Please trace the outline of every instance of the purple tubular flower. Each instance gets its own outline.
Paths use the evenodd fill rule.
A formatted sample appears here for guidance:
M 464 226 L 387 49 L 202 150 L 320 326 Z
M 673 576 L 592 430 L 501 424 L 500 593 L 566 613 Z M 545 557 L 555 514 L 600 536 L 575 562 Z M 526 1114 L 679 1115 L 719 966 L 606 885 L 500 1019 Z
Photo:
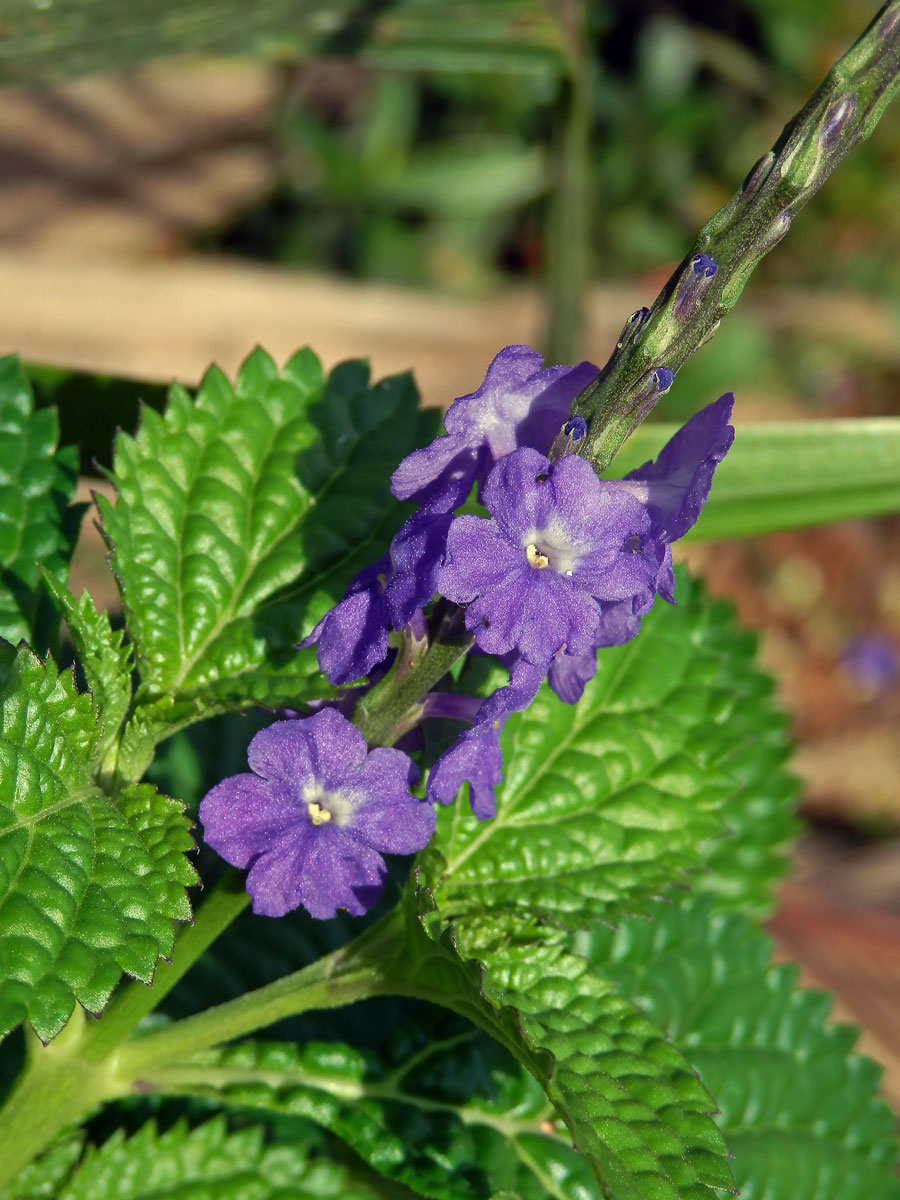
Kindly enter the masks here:
M 482 385 L 473 393 L 456 399 L 444 417 L 445 434 L 403 460 L 392 477 L 392 489 L 397 498 L 427 502 L 450 487 L 462 493 L 456 504 L 463 500 L 476 479 L 483 480 L 496 461 L 519 447 L 530 446 L 546 453 L 569 412 L 572 401 L 598 373 L 597 366 L 585 361 L 573 367 L 557 366 L 542 368 L 543 357 L 527 346 L 515 345 L 504 348 L 491 362 Z
M 675 316 L 680 319 L 687 319 L 701 302 L 718 270 L 716 262 L 707 254 L 697 254 L 692 257 L 683 272 L 676 289 L 674 305 Z
M 624 481 L 630 492 L 648 507 L 652 537 L 668 543 L 682 537 L 695 523 L 708 495 L 716 466 L 723 460 L 734 439 L 734 428 L 729 424 L 735 397 L 729 392 L 695 414 L 667 443 L 655 461 L 649 461 L 628 474 Z
M 320 667 L 332 685 L 343 685 L 364 677 L 387 656 L 389 616 L 385 595 L 385 581 L 390 568 L 390 560 L 385 558 L 360 572 L 352 581 L 345 598 L 325 614 L 309 635 L 297 645 L 302 648 L 318 643 L 317 658 Z
M 416 799 L 407 790 L 418 774 L 412 761 L 397 749 L 377 748 L 369 753 L 363 735 L 335 709 L 324 709 L 307 719 L 279 722 L 259 732 L 249 745 L 248 760 L 252 772 L 233 776 L 216 785 L 202 801 L 199 814 L 206 842 L 233 866 L 249 870 L 247 885 L 256 914 L 278 917 L 301 905 L 315 918 L 332 918 L 340 907 L 357 916 L 369 910 L 380 897 L 385 877 L 384 853 L 409 854 L 425 847 L 435 827 L 433 804 Z
M 455 519 L 448 534 L 447 555 L 438 580 L 439 591 L 449 599 L 466 606 L 466 626 L 484 651 L 502 655 L 514 650 L 546 671 L 555 653 L 564 648 L 573 655 L 590 652 L 602 613 L 596 596 L 604 594 L 604 584 L 630 557 L 627 541 L 649 533 L 650 524 L 646 508 L 619 484 L 601 481 L 586 460 L 570 455 L 555 463 L 527 447 L 507 455 L 493 470 L 484 489 L 484 500 L 493 520 L 465 516 Z
M 428 779 L 427 796 L 429 800 L 447 805 L 453 801 L 464 783 L 469 782 L 471 811 L 480 821 L 496 816 L 495 787 L 502 782 L 502 757 L 499 736 L 506 719 L 511 713 L 527 708 L 536 695 L 547 671 L 517 657 L 511 666 L 509 685 L 497 690 L 480 704 L 472 717 L 470 707 L 472 700 L 468 697 L 456 697 L 462 703 L 453 711 L 446 697 L 440 706 L 444 714 L 473 721 L 472 728 L 462 733 L 453 745 L 436 760 Z

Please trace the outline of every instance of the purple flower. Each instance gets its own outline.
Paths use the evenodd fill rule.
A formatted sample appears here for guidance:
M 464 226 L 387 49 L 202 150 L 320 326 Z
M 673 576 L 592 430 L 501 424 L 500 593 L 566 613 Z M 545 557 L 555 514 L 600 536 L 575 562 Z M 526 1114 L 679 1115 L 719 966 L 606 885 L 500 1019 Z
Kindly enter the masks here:
M 474 393 L 455 399 L 444 418 L 445 435 L 406 457 L 392 476 L 392 489 L 397 498 L 428 501 L 439 493 L 448 492 L 457 497 L 447 508 L 456 507 L 466 496 L 476 478 L 482 480 L 498 460 L 519 447 L 530 446 L 546 453 L 567 417 L 572 401 L 598 373 L 597 367 L 586 361 L 573 367 L 555 366 L 542 369 L 543 357 L 527 346 L 515 345 L 502 349 L 491 363 L 481 386 Z
M 590 652 L 602 614 L 597 598 L 606 596 L 605 582 L 611 581 L 612 599 L 620 599 L 617 575 L 630 567 L 631 539 L 641 540 L 651 527 L 646 508 L 620 484 L 601 481 L 586 460 L 570 455 L 553 464 L 538 452 L 525 448 L 506 455 L 492 471 L 483 493 L 492 521 L 468 515 L 455 519 L 449 531 L 446 559 L 438 580 L 439 591 L 449 599 L 466 606 L 466 625 L 482 649 L 495 655 L 516 651 L 528 661 L 547 669 L 555 653 L 565 648 L 570 655 Z
M 727 393 L 695 414 L 667 443 L 655 461 L 649 461 L 624 477 L 633 495 L 647 505 L 651 520 L 651 536 L 668 544 L 683 536 L 695 523 L 708 495 L 716 466 L 723 460 L 734 439 L 734 430 L 730 423 L 734 400 L 733 394 Z
M 536 695 L 547 671 L 518 656 L 511 665 L 509 685 L 495 691 L 479 705 L 475 714 L 471 715 L 472 698 L 464 696 L 450 697 L 442 695 L 438 704 L 425 706 L 429 715 L 441 714 L 473 721 L 472 728 L 462 733 L 450 748 L 440 755 L 430 772 L 427 788 L 428 799 L 445 805 L 453 802 L 464 783 L 470 784 L 470 804 L 474 815 L 481 820 L 493 818 L 496 814 L 495 787 L 502 782 L 502 756 L 499 737 L 507 717 L 512 713 L 527 708 Z
M 497 814 L 494 788 L 502 782 L 502 757 L 499 738 L 499 729 L 489 723 L 474 726 L 460 735 L 451 747 L 436 760 L 429 776 L 427 793 L 429 800 L 445 804 L 451 804 L 464 784 L 468 782 L 470 786 L 470 802 L 473 814 L 480 820 L 491 819 Z
M 278 917 L 301 905 L 315 918 L 333 917 L 339 907 L 359 916 L 373 906 L 382 892 L 385 875 L 384 853 L 411 854 L 425 847 L 435 827 L 433 804 L 415 798 L 407 790 L 418 774 L 413 762 L 397 749 L 377 748 L 369 753 L 363 735 L 335 709 L 325 708 L 307 719 L 278 722 L 258 733 L 249 744 L 248 759 L 252 773 L 233 776 L 216 785 L 202 801 L 199 814 L 207 843 L 232 865 L 249 870 L 247 885 L 256 913 Z
M 354 577 L 343 600 L 325 614 L 308 636 L 298 644 L 300 649 L 318 643 L 317 660 L 330 683 L 340 686 L 362 678 L 387 657 L 389 620 L 385 594 L 385 581 L 390 568 L 390 559 L 385 558 L 366 568 Z

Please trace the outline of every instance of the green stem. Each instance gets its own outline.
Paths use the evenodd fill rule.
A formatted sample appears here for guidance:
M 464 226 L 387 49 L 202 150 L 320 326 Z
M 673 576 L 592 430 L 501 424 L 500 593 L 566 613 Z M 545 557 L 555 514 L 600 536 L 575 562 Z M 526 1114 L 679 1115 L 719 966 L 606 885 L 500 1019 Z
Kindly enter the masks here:
M 99 1104 L 130 1093 L 132 1084 L 115 1069 L 116 1051 L 145 1015 L 153 1011 L 194 962 L 246 905 L 249 900 L 238 872 L 228 871 L 199 908 L 193 925 L 184 928 L 177 942 L 171 963 L 160 965 L 152 988 L 134 981 L 119 990 L 99 1021 L 89 1021 L 78 1008 L 61 1033 L 45 1047 L 30 1032 L 27 1064 L 0 1113 L 0 1189 L 46 1147 L 62 1129 Z
M 421 719 L 420 700 L 474 644 L 474 638 L 458 625 L 459 612 L 455 608 L 447 615 L 425 654 L 408 670 L 398 669 L 398 663 L 357 705 L 352 719 L 370 745 L 390 746 Z
M 174 1023 L 165 1029 L 136 1038 L 121 1049 L 116 1060 L 116 1077 L 129 1087 L 148 1088 L 144 1077 L 162 1064 L 182 1059 L 282 1020 L 310 1010 L 338 1007 L 376 995 L 398 994 L 398 981 L 392 978 L 391 964 L 405 951 L 405 919 L 401 908 L 395 908 L 351 943 L 281 979 L 208 1010 Z
M 654 373 L 661 367 L 676 372 L 716 330 L 722 317 L 733 308 L 756 265 L 784 236 L 795 213 L 811 198 L 850 150 L 872 132 L 900 82 L 900 0 L 889 0 L 852 48 L 834 65 L 812 98 L 787 126 L 771 151 L 760 160 L 731 201 L 703 226 L 689 255 L 668 281 L 643 321 L 631 323 L 597 379 L 578 399 L 573 409 L 589 420 L 589 431 L 578 451 L 604 469 L 648 411 L 648 389 Z M 710 256 L 719 268 L 695 304 L 678 303 L 679 295 L 691 273 L 690 260 L 700 253 Z

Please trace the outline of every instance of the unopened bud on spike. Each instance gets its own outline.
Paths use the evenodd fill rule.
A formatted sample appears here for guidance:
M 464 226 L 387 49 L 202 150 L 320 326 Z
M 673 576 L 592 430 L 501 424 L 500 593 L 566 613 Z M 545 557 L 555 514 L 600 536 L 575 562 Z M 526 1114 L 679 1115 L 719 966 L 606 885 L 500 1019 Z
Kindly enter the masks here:
M 703 298 L 718 270 L 718 266 L 712 258 L 704 254 L 698 254 L 691 258 L 680 279 L 676 289 L 674 308 L 675 316 L 680 319 L 686 319 L 691 316 Z

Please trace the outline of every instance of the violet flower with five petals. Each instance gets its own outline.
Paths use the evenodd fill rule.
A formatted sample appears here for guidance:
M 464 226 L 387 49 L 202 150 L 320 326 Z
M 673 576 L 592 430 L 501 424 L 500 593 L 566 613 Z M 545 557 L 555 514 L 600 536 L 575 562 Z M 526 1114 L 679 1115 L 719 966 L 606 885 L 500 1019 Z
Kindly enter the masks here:
M 445 512 L 463 502 L 476 478 L 482 482 L 497 461 L 519 447 L 529 446 L 546 454 L 567 417 L 574 398 L 597 376 L 598 368 L 587 360 L 573 367 L 559 366 L 543 367 L 543 357 L 526 345 L 505 346 L 491 362 L 482 385 L 473 393 L 455 399 L 443 419 L 446 434 L 407 456 L 392 475 L 392 492 L 399 498 L 427 502 L 442 494 L 446 495 Z
M 547 669 L 554 655 L 564 648 L 572 655 L 590 652 L 602 613 L 597 597 L 606 595 L 605 581 L 614 578 L 630 555 L 629 539 L 640 539 L 651 528 L 646 506 L 619 485 L 600 480 L 587 460 L 569 455 L 554 464 L 537 452 L 527 447 L 510 453 L 495 466 L 484 488 L 484 501 L 492 520 L 463 515 L 450 526 L 445 562 L 438 579 L 439 590 L 446 598 L 466 606 L 466 626 L 482 650 L 500 655 L 516 651 L 529 662 Z
M 308 718 L 278 722 L 259 732 L 250 743 L 248 761 L 252 772 L 233 776 L 216 785 L 202 801 L 199 814 L 206 842 L 232 865 L 249 870 L 247 885 L 256 914 L 278 917 L 301 905 L 315 918 L 332 918 L 339 907 L 359 916 L 373 907 L 383 889 L 385 873 L 384 853 L 411 854 L 425 847 L 435 827 L 433 804 L 413 797 L 408 790 L 419 773 L 410 758 L 396 749 L 379 747 L 369 752 L 362 734 L 334 708 L 325 708 Z

